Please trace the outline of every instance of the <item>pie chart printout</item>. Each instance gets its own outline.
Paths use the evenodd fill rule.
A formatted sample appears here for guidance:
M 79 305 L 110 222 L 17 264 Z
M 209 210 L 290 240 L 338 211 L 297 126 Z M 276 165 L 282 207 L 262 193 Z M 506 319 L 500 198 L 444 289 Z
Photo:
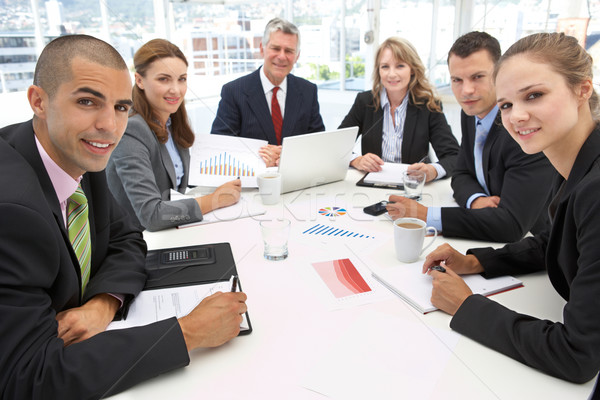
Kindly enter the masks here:
M 323 216 L 330 217 L 335 217 L 344 215 L 348 212 L 343 208 L 339 207 L 324 207 L 320 209 L 319 209 L 318 213 Z

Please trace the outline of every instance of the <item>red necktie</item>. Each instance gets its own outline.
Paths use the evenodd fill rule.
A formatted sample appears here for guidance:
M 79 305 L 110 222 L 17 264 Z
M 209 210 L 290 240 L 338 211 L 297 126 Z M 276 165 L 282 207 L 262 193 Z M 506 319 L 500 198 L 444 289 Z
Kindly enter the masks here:
M 277 86 L 273 88 L 272 100 L 271 104 L 272 114 L 272 120 L 274 128 L 276 135 L 278 145 L 281 145 L 282 137 L 281 139 L 282 123 L 283 122 L 280 108 L 279 103 L 276 96 L 277 92 L 280 88 Z

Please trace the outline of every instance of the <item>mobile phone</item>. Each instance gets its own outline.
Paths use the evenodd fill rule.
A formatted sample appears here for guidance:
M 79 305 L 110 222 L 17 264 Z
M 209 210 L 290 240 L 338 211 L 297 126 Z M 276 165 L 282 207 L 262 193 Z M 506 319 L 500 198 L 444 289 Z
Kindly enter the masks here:
M 380 202 L 373 204 L 363 208 L 363 212 L 370 215 L 377 216 L 382 214 L 386 212 L 386 207 L 389 202 L 387 201 L 380 201 Z

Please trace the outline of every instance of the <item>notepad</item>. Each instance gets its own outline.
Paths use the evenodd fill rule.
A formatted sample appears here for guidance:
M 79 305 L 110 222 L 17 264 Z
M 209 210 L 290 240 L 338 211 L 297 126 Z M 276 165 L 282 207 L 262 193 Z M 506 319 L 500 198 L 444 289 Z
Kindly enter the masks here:
M 373 277 L 395 294 L 422 313 L 426 313 L 437 310 L 430 302 L 432 287 L 432 277 L 426 274 L 421 274 L 423 262 L 419 261 L 411 264 L 397 264 L 393 266 L 379 267 L 371 270 Z M 479 294 L 487 296 L 522 286 L 522 282 L 511 276 L 505 276 L 487 279 L 478 274 L 460 276 L 475 294 Z
M 382 166 L 382 170 L 378 172 L 372 172 L 367 174 L 364 179 L 364 182 L 368 184 L 391 185 L 396 185 L 403 186 L 403 175 L 407 170 L 410 164 L 396 163 L 386 163 Z

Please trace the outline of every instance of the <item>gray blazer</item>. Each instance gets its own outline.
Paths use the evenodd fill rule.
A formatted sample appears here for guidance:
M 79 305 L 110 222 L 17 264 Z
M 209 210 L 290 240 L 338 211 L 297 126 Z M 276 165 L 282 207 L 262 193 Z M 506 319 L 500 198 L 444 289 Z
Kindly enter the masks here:
M 129 118 L 125 134 L 111 156 L 106 171 L 109 187 L 113 195 L 122 206 L 126 209 L 142 229 L 153 231 L 174 227 L 186 223 L 196 222 L 202 220 L 202 214 L 196 199 L 190 199 L 170 201 L 170 189 L 174 189 L 183 193 L 187 187 L 190 163 L 189 149 L 177 146 L 184 168 L 184 174 L 180 186 L 176 187 L 176 176 L 174 167 L 166 146 L 159 143 L 157 137 L 140 115 L 135 115 Z

